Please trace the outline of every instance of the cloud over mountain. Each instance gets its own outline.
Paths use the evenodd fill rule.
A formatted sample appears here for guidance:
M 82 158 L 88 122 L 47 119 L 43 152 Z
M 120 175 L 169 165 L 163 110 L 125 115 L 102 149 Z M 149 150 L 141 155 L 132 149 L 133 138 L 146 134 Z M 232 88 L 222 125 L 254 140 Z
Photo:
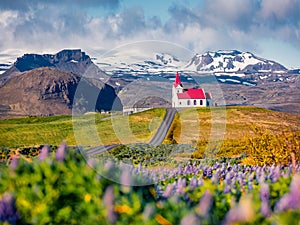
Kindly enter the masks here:
M 0 51 L 11 48 L 45 51 L 76 47 L 90 49 L 94 47 L 103 48 L 112 48 L 118 45 L 134 41 L 154 39 L 168 41 L 180 44 L 195 51 L 203 51 L 219 49 L 231 49 L 235 48 L 258 52 L 261 50 L 258 41 L 264 39 L 272 39 L 290 43 L 300 52 L 300 0 L 288 0 L 284 1 L 278 0 L 207 0 L 199 1 L 198 5 L 191 6 L 183 1 L 177 1 L 169 6 L 168 17 L 163 17 L 162 15 L 146 16 L 145 8 L 139 7 L 124 7 L 119 0 L 104 0 L 72 1 L 68 0 L 42 1 L 17 0 L 15 1 L 0 1 L 0 30 L 1 34 L 0 41 Z M 153 2 L 159 7 L 159 2 Z

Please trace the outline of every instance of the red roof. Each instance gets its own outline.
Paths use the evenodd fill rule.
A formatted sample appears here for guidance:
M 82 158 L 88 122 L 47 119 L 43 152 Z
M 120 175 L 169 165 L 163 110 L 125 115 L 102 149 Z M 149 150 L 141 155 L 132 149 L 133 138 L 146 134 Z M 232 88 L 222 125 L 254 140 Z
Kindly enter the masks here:
M 188 90 L 182 93 L 178 93 L 177 95 L 179 100 L 180 99 L 206 99 L 205 93 L 204 93 L 203 89 L 188 89 Z
M 178 85 L 182 86 L 182 84 L 180 80 L 179 74 L 177 71 L 175 80 L 174 85 L 176 88 Z

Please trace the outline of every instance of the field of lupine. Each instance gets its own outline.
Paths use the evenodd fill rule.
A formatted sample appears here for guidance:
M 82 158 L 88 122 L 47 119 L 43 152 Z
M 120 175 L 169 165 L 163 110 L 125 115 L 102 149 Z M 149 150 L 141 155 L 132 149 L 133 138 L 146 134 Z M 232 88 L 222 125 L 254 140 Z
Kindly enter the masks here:
M 68 149 L 63 143 L 56 151 L 50 151 L 48 147 L 44 147 L 39 155 L 29 161 L 22 158 L 14 158 L 6 165 L 1 165 L 0 180 L 0 222 L 6 224 L 150 224 L 158 224 L 162 225 L 177 224 L 187 225 L 206 224 L 299 224 L 300 218 L 300 166 L 294 159 L 286 166 L 277 165 L 265 166 L 246 166 L 225 158 L 220 161 L 216 160 L 191 160 L 187 162 L 183 162 L 172 168 L 162 167 L 148 168 L 142 165 L 122 167 L 123 163 L 113 163 L 110 159 L 105 163 L 102 169 L 96 158 L 85 159 L 79 151 Z M 147 180 L 149 184 L 141 186 L 132 186 L 128 184 L 138 184 L 137 179 Z

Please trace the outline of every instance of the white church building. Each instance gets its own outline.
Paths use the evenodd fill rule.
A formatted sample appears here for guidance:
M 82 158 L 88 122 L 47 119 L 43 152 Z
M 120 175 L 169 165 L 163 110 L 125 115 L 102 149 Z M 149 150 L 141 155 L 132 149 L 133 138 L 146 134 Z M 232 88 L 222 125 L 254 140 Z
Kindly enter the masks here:
M 196 88 L 184 89 L 179 76 L 178 72 L 177 71 L 175 80 L 172 89 L 172 107 L 176 108 L 185 107 L 207 107 L 212 106 L 212 101 L 211 94 L 209 93 L 205 93 L 203 89 L 201 88 Z

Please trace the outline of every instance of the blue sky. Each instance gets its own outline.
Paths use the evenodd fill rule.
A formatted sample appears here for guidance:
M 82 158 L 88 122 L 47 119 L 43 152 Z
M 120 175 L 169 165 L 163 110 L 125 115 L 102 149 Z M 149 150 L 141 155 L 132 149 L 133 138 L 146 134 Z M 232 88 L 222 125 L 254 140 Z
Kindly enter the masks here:
M 88 52 L 88 49 L 98 49 L 107 50 L 136 41 L 151 40 L 166 41 L 183 46 L 196 53 L 200 53 L 222 49 L 235 49 L 243 51 L 249 51 L 259 56 L 275 60 L 288 67 L 300 67 L 300 0 L 184 0 L 154 0 L 150 1 L 130 0 L 46 0 L 42 1 L 36 0 L 0 0 L 0 56 L 16 50 L 20 52 L 54 53 L 65 48 L 80 48 Z

